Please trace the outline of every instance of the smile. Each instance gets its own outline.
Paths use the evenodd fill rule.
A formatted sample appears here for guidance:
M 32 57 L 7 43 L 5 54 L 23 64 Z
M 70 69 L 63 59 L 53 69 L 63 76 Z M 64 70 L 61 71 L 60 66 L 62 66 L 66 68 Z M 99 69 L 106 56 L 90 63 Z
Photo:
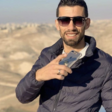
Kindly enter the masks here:
M 75 38 L 76 37 L 78 33 L 67 33 L 66 35 L 70 38 L 71 36 L 71 38 Z
M 76 36 L 76 34 L 67 34 L 67 36 L 72 36 L 70 37 L 75 36 Z

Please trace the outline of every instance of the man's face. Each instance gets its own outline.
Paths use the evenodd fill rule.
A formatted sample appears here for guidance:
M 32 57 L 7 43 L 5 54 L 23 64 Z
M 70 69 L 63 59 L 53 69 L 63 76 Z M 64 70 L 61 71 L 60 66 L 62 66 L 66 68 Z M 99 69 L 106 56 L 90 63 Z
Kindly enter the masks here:
M 56 22 L 56 26 L 59 31 L 64 43 L 64 44 L 69 46 L 74 47 L 81 44 L 82 42 L 83 41 L 84 41 L 85 30 L 89 27 L 90 21 L 88 18 L 86 21 L 83 21 L 83 25 L 81 27 L 74 25 L 73 21 L 71 19 L 70 23 L 66 26 L 61 26 L 58 21 L 57 19 Z M 59 8 L 59 17 L 64 17 L 62 16 L 71 17 L 76 17 L 78 16 L 85 17 L 84 8 L 80 6 L 75 6 L 71 7 L 67 6 L 63 6 Z

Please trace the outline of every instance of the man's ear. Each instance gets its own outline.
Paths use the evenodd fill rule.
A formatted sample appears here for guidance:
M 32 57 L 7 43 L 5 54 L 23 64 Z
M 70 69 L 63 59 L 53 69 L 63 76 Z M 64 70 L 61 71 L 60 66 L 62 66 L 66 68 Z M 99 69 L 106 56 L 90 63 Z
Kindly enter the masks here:
M 57 18 L 55 21 L 55 25 L 58 31 L 59 31 L 59 24 Z
M 86 22 L 85 29 L 88 29 L 90 26 L 90 22 L 91 22 L 90 18 L 87 18 Z

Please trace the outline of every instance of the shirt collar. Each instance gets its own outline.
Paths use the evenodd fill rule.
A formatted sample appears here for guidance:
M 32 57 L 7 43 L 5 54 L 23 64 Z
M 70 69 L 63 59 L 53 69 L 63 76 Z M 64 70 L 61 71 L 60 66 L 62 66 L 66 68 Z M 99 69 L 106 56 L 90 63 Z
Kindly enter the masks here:
M 54 56 L 54 54 L 57 56 L 62 53 L 64 47 L 63 46 L 63 41 L 61 37 L 56 43 L 51 46 L 46 48 L 46 50 L 48 50 L 50 54 L 51 52 Z M 89 57 L 93 55 L 96 48 L 96 42 L 94 38 L 90 36 L 85 35 L 85 43 L 86 41 L 89 45 L 89 48 L 87 50 L 85 55 L 87 56 L 85 57 Z
M 86 54 L 86 52 L 89 46 L 89 45 L 86 41 L 86 43 L 85 47 L 79 52 L 82 54 L 80 58 L 80 59 L 84 57 Z M 65 54 L 65 51 L 63 49 L 62 54 Z

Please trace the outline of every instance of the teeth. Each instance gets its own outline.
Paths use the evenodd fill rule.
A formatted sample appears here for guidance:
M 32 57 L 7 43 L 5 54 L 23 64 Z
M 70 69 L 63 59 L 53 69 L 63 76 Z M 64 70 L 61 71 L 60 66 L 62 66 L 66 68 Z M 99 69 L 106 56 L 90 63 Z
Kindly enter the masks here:
M 75 36 L 77 34 L 68 34 L 68 36 Z

